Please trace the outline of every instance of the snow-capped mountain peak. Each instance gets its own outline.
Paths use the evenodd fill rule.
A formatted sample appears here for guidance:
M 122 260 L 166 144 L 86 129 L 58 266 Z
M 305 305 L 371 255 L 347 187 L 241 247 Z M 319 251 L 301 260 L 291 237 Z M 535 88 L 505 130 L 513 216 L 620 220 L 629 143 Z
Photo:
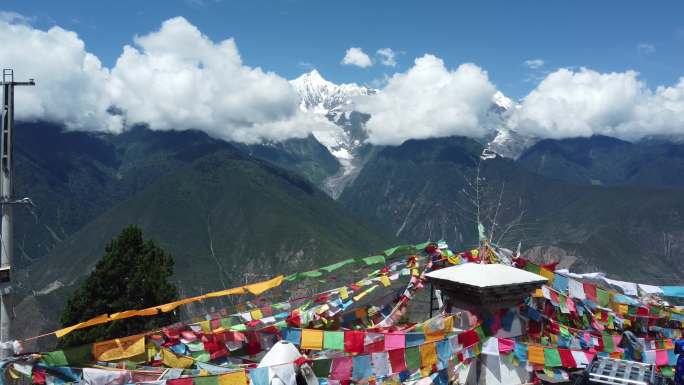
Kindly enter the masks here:
M 500 107 L 506 110 L 510 110 L 514 105 L 515 104 L 513 100 L 504 95 L 501 91 L 496 91 L 496 92 L 492 98 L 492 102 L 499 107 Z
M 300 108 L 305 111 L 309 111 L 322 114 L 327 114 L 333 110 L 342 107 L 350 105 L 354 96 L 367 95 L 377 92 L 375 89 L 353 83 L 337 85 L 323 78 L 315 68 L 312 72 L 306 73 L 295 79 L 290 81 L 291 84 L 301 99 Z
M 512 109 L 516 107 L 516 103 L 501 92 L 497 91 L 492 98 L 492 103 L 488 119 L 488 123 L 493 130 L 493 134 L 490 138 L 486 145 L 487 149 L 503 157 L 515 159 L 520 156 L 523 152 L 537 141 L 537 138 L 522 134 L 506 126 L 505 118 L 506 114 Z

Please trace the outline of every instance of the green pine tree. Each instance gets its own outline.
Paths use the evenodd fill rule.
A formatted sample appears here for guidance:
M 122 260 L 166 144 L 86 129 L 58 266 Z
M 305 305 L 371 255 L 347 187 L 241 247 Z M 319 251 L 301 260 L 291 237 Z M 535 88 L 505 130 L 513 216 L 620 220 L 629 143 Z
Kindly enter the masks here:
M 61 321 L 62 326 L 69 326 L 97 316 L 132 309 L 140 309 L 174 301 L 178 296 L 177 288 L 169 280 L 173 273 L 174 258 L 149 240 L 144 240 L 141 229 L 135 226 L 129 226 L 107 245 L 104 255 L 95 268 L 77 290 L 71 296 L 62 312 Z M 98 341 L 132 335 L 176 322 L 179 317 L 174 313 L 164 313 L 151 317 L 135 317 L 72 332 L 61 339 L 58 345 L 64 347 L 80 345 Z

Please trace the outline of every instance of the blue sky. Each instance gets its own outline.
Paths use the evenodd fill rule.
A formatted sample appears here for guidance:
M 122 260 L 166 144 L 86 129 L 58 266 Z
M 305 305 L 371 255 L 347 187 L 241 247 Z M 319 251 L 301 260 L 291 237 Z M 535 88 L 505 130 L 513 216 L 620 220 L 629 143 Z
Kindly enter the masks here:
M 223 0 L 149 1 L 119 0 L 115 2 L 89 1 L 47 1 L 3 0 L 2 10 L 17 12 L 31 18 L 34 26 L 43 30 L 55 25 L 77 32 L 85 42 L 87 50 L 97 55 L 106 67 L 112 67 L 125 44 L 131 44 L 133 35 L 143 35 L 158 29 L 163 21 L 175 16 L 183 16 L 216 42 L 234 36 L 245 64 L 274 71 L 287 78 L 294 78 L 311 66 L 317 68 L 327 78 L 336 82 L 369 82 L 411 67 L 414 58 L 430 53 L 442 58 L 451 69 L 464 62 L 473 62 L 485 69 L 498 89 L 515 98 L 522 97 L 534 87 L 544 72 L 563 67 L 587 67 L 602 72 L 637 70 L 650 87 L 675 83 L 684 73 L 684 1 L 665 1 L 655 4 L 638 1 L 377 1 L 347 0 L 343 2 L 298 0 L 282 1 L 237 1 Z M 372 57 L 379 48 L 389 47 L 399 52 L 397 68 L 376 64 L 366 69 L 340 64 L 346 50 L 352 46 L 361 48 Z M 539 58 L 546 64 L 537 70 L 526 68 L 524 61 Z

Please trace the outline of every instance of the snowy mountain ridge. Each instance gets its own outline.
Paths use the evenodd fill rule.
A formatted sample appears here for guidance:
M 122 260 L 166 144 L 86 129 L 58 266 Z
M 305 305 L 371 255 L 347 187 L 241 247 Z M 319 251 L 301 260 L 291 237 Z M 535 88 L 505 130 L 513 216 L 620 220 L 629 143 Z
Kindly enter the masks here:
M 343 190 L 359 173 L 365 159 L 361 156 L 362 148 L 369 145 L 364 143 L 367 137 L 364 125 L 371 116 L 355 111 L 353 99 L 357 96 L 376 94 L 381 91 L 365 86 L 352 83 L 338 85 L 323 78 L 319 72 L 315 69 L 289 82 L 301 99 L 300 110 L 323 115 L 343 129 L 336 137 L 316 137 L 342 165 L 339 173 L 325 180 L 323 188 L 335 199 Z M 498 90 L 493 96 L 491 106 L 484 123 L 493 134 L 484 139 L 486 148 L 503 157 L 516 158 L 527 148 L 537 141 L 533 138 L 529 138 L 507 128 L 504 119 L 507 112 L 516 107 L 516 103 Z
M 368 95 L 375 94 L 377 90 L 364 86 L 353 83 L 337 85 L 323 78 L 318 71 L 314 69 L 310 72 L 306 73 L 295 79 L 290 81 L 290 83 L 301 98 L 300 107 L 303 111 L 310 111 L 322 114 L 327 114 L 331 111 L 352 103 L 351 99 L 355 96 Z

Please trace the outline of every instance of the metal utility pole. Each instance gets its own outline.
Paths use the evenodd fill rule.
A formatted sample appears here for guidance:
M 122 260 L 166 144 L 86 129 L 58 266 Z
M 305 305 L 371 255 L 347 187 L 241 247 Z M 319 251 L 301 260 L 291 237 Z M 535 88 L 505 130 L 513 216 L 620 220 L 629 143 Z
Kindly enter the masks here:
M 0 250 L 0 340 L 3 344 L 0 348 L 0 358 L 5 358 L 11 355 L 12 349 L 6 344 L 11 341 L 10 333 L 11 321 L 13 317 L 13 312 L 11 300 L 11 265 L 13 250 L 13 205 L 25 202 L 14 200 L 13 180 L 13 155 L 12 151 L 13 141 L 14 111 L 14 86 L 35 86 L 33 78 L 26 82 L 15 82 L 12 69 L 3 69 L 2 84 L 3 88 L 2 111 L 1 109 L 2 119 L 0 129 L 0 203 L 1 207 Z

